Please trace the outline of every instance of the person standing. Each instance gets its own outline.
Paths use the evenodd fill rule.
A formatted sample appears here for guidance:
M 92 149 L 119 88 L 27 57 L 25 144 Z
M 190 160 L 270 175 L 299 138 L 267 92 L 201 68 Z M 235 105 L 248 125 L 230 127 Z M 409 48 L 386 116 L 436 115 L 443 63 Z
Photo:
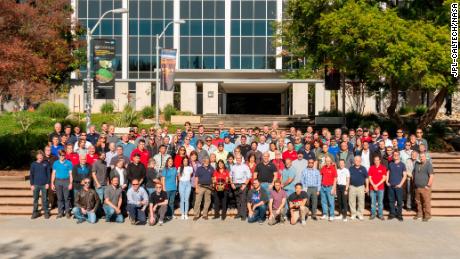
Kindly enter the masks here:
M 212 177 L 214 169 L 209 163 L 209 158 L 205 158 L 203 161 L 203 165 L 199 167 L 196 171 L 195 182 L 196 190 L 195 188 L 196 194 L 194 209 L 194 216 L 193 220 L 196 221 L 200 218 L 201 206 L 203 199 L 204 199 L 203 215 L 203 219 L 206 220 L 208 219 L 208 210 L 211 202 L 212 184 Z
M 161 226 L 163 225 L 164 219 L 168 209 L 168 197 L 167 193 L 163 189 L 162 184 L 156 182 L 155 187 L 155 191 L 150 195 L 149 200 L 149 224 L 150 226 L 154 226 L 157 222 Z
M 150 153 L 149 152 L 145 147 L 145 141 L 144 139 L 140 139 L 138 143 L 138 147 L 132 151 L 130 156 L 130 160 L 133 161 L 134 157 L 134 156 L 139 155 L 140 159 L 140 161 L 146 168 L 148 165 L 148 161 L 150 157 Z
M 302 186 L 306 189 L 307 197 L 307 203 L 310 207 L 311 215 L 312 219 L 316 221 L 317 219 L 317 211 L 318 197 L 320 193 L 321 185 L 321 173 L 315 167 L 315 160 L 309 158 L 307 168 L 302 172 L 302 176 L 301 180 Z
M 348 192 L 350 184 L 350 171 L 345 166 L 345 160 L 341 159 L 339 161 L 339 168 L 337 171 L 337 199 L 339 207 L 339 211 L 342 216 L 342 219 L 345 223 L 347 220 L 348 206 Z
M 105 218 L 106 222 L 110 222 L 114 221 L 118 223 L 123 223 L 124 220 L 121 208 L 122 206 L 122 190 L 119 185 L 119 176 L 114 176 L 111 181 L 111 184 L 105 188 L 103 209 L 105 213 Z
M 127 207 L 128 214 L 132 225 L 142 225 L 146 223 L 146 214 L 145 210 L 149 202 L 148 195 L 144 188 L 140 186 L 139 179 L 133 179 L 131 183 L 131 187 L 127 193 L 127 198 L 128 202 Z
M 321 219 L 329 219 L 329 221 L 334 221 L 334 210 L 335 206 L 334 197 L 336 193 L 337 175 L 337 171 L 332 159 L 330 156 L 325 156 L 325 165 L 320 169 L 321 177 L 321 190 L 320 188 L 322 210 L 323 214 Z
M 44 211 L 44 215 L 45 219 L 49 219 L 50 215 L 49 212 L 48 201 L 48 197 L 47 192 L 49 188 L 50 178 L 50 167 L 48 163 L 44 162 L 44 156 L 41 150 L 36 154 L 36 160 L 31 164 L 30 171 L 30 187 L 33 194 L 33 210 L 31 218 L 32 219 L 38 218 L 40 214 L 38 210 L 38 199 L 41 192 L 42 204 L 42 208 Z
M 294 180 L 296 175 L 295 169 L 292 165 L 292 163 L 291 159 L 287 158 L 285 162 L 286 162 L 286 166 L 283 171 L 282 169 L 281 176 L 282 174 L 281 179 L 282 186 L 283 188 L 286 192 L 287 197 L 295 191 L 295 184 Z M 285 206 L 287 210 L 288 204 L 286 202 Z
M 265 191 L 261 187 L 259 180 L 257 178 L 253 180 L 253 187 L 248 193 L 247 200 L 248 216 L 248 223 L 258 222 L 259 224 L 263 224 L 266 218 L 266 209 L 267 211 L 266 205 L 268 201 L 268 197 Z
M 75 205 L 72 211 L 77 221 L 77 225 L 85 221 L 92 224 L 96 223 L 97 218 L 95 213 L 100 205 L 100 200 L 97 194 L 94 190 L 90 188 L 91 181 L 89 177 L 82 179 L 81 185 L 83 186 L 81 190 L 76 197 Z
M 164 145 L 160 145 L 159 149 L 159 153 L 157 154 L 153 157 L 155 161 L 155 169 L 160 172 L 162 171 L 165 166 L 166 162 L 167 159 L 171 157 L 169 154 L 166 154 L 166 146 Z
M 291 225 L 295 225 L 298 221 L 300 221 L 302 225 L 306 225 L 306 217 L 308 213 L 307 200 L 307 194 L 304 190 L 303 192 L 303 187 L 301 183 L 297 183 L 295 186 L 295 192 L 291 194 L 288 198 L 290 213 L 291 218 L 290 221 Z
M 140 162 L 140 154 L 135 154 L 133 157 L 133 162 L 128 165 L 127 170 L 127 177 L 130 184 L 131 184 L 134 179 L 138 180 L 138 182 L 142 187 L 144 183 L 144 179 L 146 175 L 146 169 L 144 165 Z
M 172 158 L 168 158 L 167 162 L 166 160 L 166 165 L 162 172 L 162 177 L 161 182 L 162 180 L 163 192 L 164 190 L 167 194 L 168 202 L 168 208 L 167 215 L 168 219 L 172 219 L 174 216 L 174 203 L 176 195 L 177 189 L 178 174 Z
M 365 195 L 369 190 L 369 184 L 368 173 L 365 167 L 361 166 L 361 157 L 357 155 L 354 159 L 354 164 L 349 170 L 350 174 L 349 197 L 349 203 L 351 214 L 351 218 L 353 221 L 356 217 L 360 220 L 363 220 L 364 205 Z M 356 208 L 356 200 L 358 200 L 358 208 Z
M 388 195 L 390 211 L 388 218 L 390 220 L 396 217 L 399 221 L 403 221 L 402 212 L 403 192 L 402 187 L 407 177 L 406 168 L 404 164 L 400 160 L 400 155 L 398 150 L 393 153 L 393 162 L 390 163 L 388 168 L 387 175 L 386 183 L 388 187 Z M 398 205 L 395 208 L 395 202 Z
M 269 153 L 267 152 L 263 154 L 263 158 L 262 162 L 257 164 L 254 174 L 254 178 L 258 178 L 262 189 L 265 191 L 267 198 L 269 195 L 269 191 L 272 190 L 273 186 L 274 179 L 276 179 L 277 174 L 277 170 L 275 166 L 270 162 L 269 157 Z
M 247 212 L 247 205 L 246 201 L 247 195 L 248 185 L 252 177 L 251 171 L 247 164 L 243 163 L 243 159 L 242 155 L 236 155 L 236 164 L 231 168 L 230 177 L 231 182 L 231 186 L 235 194 L 237 209 L 237 214 L 235 217 L 235 219 L 241 218 L 242 222 L 246 220 Z
M 189 163 L 189 160 L 186 156 L 182 161 L 182 165 L 180 166 L 178 170 L 179 184 L 180 204 L 181 218 L 183 220 L 188 220 L 189 203 L 191 191 L 191 180 L 194 169 L 193 168 Z
M 376 215 L 376 205 L 378 209 L 377 217 L 381 220 L 384 220 L 383 213 L 383 201 L 386 177 L 387 168 L 381 164 L 381 160 L 379 156 L 375 156 L 373 165 L 369 169 L 369 173 L 368 171 L 369 176 L 371 204 L 371 213 L 370 220 L 374 219 Z
M 427 159 L 425 153 L 422 153 L 419 155 L 420 161 L 415 164 L 413 175 L 414 175 L 414 182 L 416 190 L 415 193 L 415 199 L 417 206 L 417 215 L 413 218 L 416 220 L 423 217 L 424 222 L 430 220 L 431 216 L 431 190 L 433 182 L 434 174 L 433 168 L 430 160 Z
M 271 190 L 270 194 L 269 207 L 269 220 L 268 224 L 270 225 L 274 225 L 279 222 L 284 223 L 285 221 L 285 216 L 286 214 L 285 209 L 285 205 L 287 202 L 287 196 L 286 191 L 281 188 L 281 181 L 277 178 L 274 183 L 274 190 Z
M 214 219 L 218 219 L 221 215 L 222 220 L 226 219 L 227 208 L 228 190 L 229 188 L 228 183 L 230 182 L 229 177 L 230 179 L 229 173 L 227 169 L 223 160 L 219 160 L 216 169 L 213 174 L 212 179 L 213 184 L 214 188 L 213 192 L 214 204 Z M 221 211 L 221 213 L 218 212 Z
M 155 168 L 155 160 L 152 158 L 150 158 L 149 161 L 148 166 L 146 170 L 146 177 L 145 184 L 145 188 L 149 195 L 150 196 L 155 190 L 156 183 L 161 183 L 161 178 L 160 174 Z
M 73 178 L 72 173 L 72 166 L 71 162 L 65 159 L 65 153 L 62 149 L 59 152 L 59 160 L 55 161 L 53 165 L 53 169 L 51 179 L 51 186 L 52 190 L 56 192 L 58 200 L 58 213 L 57 218 L 62 218 L 65 212 L 67 218 L 71 218 L 70 209 L 70 192 L 72 189 Z
M 86 178 L 90 178 L 91 176 L 91 169 L 92 167 L 86 163 L 86 156 L 81 155 L 83 156 L 80 156 L 80 163 L 72 168 L 73 191 L 73 201 L 75 202 L 79 191 L 83 188 L 82 183 L 82 181 Z
M 94 187 L 99 198 L 101 203 L 104 203 L 104 195 L 106 187 L 108 182 L 107 165 L 105 161 L 105 153 L 101 153 L 98 160 L 93 164 L 92 169 L 92 178 L 94 182 Z
M 297 153 L 297 159 L 293 160 L 292 161 L 292 168 L 293 168 L 295 172 L 295 176 L 293 180 L 293 185 L 294 185 L 301 182 L 301 179 L 302 173 L 304 170 L 308 165 L 308 161 L 303 157 L 303 153 Z

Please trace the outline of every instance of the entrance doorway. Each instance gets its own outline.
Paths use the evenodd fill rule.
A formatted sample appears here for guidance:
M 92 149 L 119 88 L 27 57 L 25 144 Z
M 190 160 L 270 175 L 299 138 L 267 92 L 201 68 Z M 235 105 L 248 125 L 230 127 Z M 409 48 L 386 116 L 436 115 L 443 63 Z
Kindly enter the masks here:
M 227 99 L 226 104 L 226 114 L 260 114 L 281 115 L 281 93 L 227 93 L 226 96 Z

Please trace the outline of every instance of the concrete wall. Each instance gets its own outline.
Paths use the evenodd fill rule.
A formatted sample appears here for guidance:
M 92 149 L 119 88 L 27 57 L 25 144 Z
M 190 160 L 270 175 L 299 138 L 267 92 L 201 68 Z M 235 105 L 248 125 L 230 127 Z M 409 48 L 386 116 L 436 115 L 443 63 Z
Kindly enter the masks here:
M 136 83 L 136 104 L 135 106 L 136 110 L 141 110 L 145 107 L 147 106 L 151 106 L 151 99 L 152 86 L 150 82 L 140 82 Z
M 180 107 L 181 111 L 189 111 L 196 115 L 197 112 L 197 88 L 196 83 L 192 82 L 182 82 L 180 86 Z
M 174 100 L 173 99 L 174 95 L 173 91 L 161 91 L 160 89 L 160 97 L 159 102 L 160 110 L 162 109 L 169 104 L 173 105 L 174 104 Z
M 218 89 L 218 83 L 208 82 L 204 82 L 203 85 L 203 114 L 218 114 L 218 98 L 219 94 Z
M 293 83 L 292 86 L 293 91 L 292 94 L 292 110 L 293 108 L 292 113 L 294 115 L 308 115 L 308 83 Z
M 325 88 L 324 83 L 316 83 L 315 86 L 315 115 L 319 115 L 319 112 L 325 111 L 329 111 L 330 110 L 331 100 L 330 102 L 331 95 L 329 90 L 325 90 Z

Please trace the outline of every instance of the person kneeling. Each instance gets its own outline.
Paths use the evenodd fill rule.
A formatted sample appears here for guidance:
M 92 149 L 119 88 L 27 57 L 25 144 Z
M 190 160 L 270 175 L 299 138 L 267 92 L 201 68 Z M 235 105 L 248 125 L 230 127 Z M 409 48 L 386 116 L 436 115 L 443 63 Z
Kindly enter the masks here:
M 90 179 L 85 177 L 82 181 L 83 189 L 79 191 L 75 201 L 75 206 L 72 211 L 74 215 L 77 220 L 77 224 L 84 222 L 85 220 L 92 224 L 96 223 L 96 210 L 100 205 L 100 201 L 98 196 L 95 190 L 90 189 Z
M 248 193 L 247 199 L 248 201 L 247 205 L 249 214 L 248 222 L 250 223 L 259 222 L 259 224 L 263 224 L 266 218 L 266 211 L 267 209 L 266 204 L 268 201 L 267 193 L 261 188 L 259 180 L 257 178 L 253 180 L 253 188 Z
M 291 218 L 291 224 L 294 225 L 300 220 L 303 225 L 307 224 L 306 223 L 305 219 L 308 212 L 308 210 L 306 206 L 307 198 L 307 194 L 304 190 L 303 192 L 303 187 L 301 183 L 297 183 L 295 186 L 295 192 L 291 194 L 288 198 Z
M 148 203 L 148 195 L 144 188 L 139 186 L 139 180 L 133 179 L 131 183 L 132 187 L 128 190 L 127 195 L 128 204 L 127 205 L 127 209 L 131 224 L 136 225 L 142 225 L 146 223 L 146 215 L 145 211 L 147 207 Z
M 149 209 L 149 215 L 150 213 L 149 224 L 150 226 L 154 226 L 158 221 L 160 226 L 162 225 L 168 208 L 168 197 L 166 192 L 162 190 L 162 186 L 160 183 L 156 183 L 155 187 L 155 191 L 150 195 L 149 204 L 150 202 Z
M 118 223 L 123 223 L 124 219 L 121 211 L 122 201 L 122 190 L 119 186 L 119 176 L 114 176 L 111 181 L 111 185 L 106 188 L 104 194 L 105 199 L 104 202 L 103 209 L 105 213 L 106 222 L 114 221 Z
M 285 214 L 285 208 L 286 200 L 287 196 L 286 191 L 281 188 L 281 182 L 278 178 L 274 181 L 274 185 L 275 189 L 270 191 L 269 212 L 269 220 L 268 224 L 273 225 L 279 222 L 280 222 L 284 223 L 285 219 L 284 220 Z

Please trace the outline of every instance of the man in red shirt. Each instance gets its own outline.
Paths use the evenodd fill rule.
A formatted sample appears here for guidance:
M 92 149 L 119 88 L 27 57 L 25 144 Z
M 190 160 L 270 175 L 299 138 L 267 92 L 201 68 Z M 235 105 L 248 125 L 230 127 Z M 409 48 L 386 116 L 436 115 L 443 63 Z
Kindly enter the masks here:
M 75 152 L 73 152 L 73 144 L 70 143 L 66 145 L 66 152 L 65 159 L 70 161 L 72 164 L 72 166 L 78 165 L 79 163 L 79 154 Z
M 135 154 L 139 154 L 140 158 L 140 162 L 147 168 L 148 167 L 148 163 L 150 156 L 148 151 L 145 147 L 145 141 L 144 139 L 140 139 L 138 144 L 138 148 L 134 149 L 131 154 L 130 159 L 130 161 L 133 161 L 133 158 Z
M 285 165 L 283 161 L 281 152 L 277 150 L 275 150 L 275 159 L 272 160 L 272 162 L 275 166 L 277 168 L 278 172 L 282 172 L 285 168 Z M 279 173 L 277 177 L 277 179 L 281 179 L 281 173 Z
M 386 179 L 386 175 L 387 169 L 382 163 L 381 165 L 381 160 L 379 156 L 374 156 L 374 163 L 369 169 L 368 173 L 370 186 L 371 208 L 371 213 L 370 220 L 374 219 L 376 214 L 376 203 L 378 207 L 378 213 L 377 218 L 384 220 L 383 213 L 383 206 L 384 188 L 384 184 Z
M 292 160 L 293 161 L 297 159 L 297 153 L 294 148 L 294 146 L 290 141 L 287 145 L 287 149 L 282 155 L 283 160 L 286 160 L 288 158 Z
M 327 219 L 329 214 L 329 221 L 334 221 L 334 213 L 335 203 L 334 198 L 336 191 L 337 175 L 337 171 L 334 163 L 332 163 L 332 159 L 327 156 L 325 159 L 325 165 L 321 168 L 320 172 L 321 176 L 321 190 L 320 188 L 321 203 L 323 215 L 320 219 Z
M 87 161 L 85 162 L 91 166 L 99 159 L 99 155 L 96 153 L 95 148 L 92 144 L 88 149 L 88 154 L 86 156 Z

